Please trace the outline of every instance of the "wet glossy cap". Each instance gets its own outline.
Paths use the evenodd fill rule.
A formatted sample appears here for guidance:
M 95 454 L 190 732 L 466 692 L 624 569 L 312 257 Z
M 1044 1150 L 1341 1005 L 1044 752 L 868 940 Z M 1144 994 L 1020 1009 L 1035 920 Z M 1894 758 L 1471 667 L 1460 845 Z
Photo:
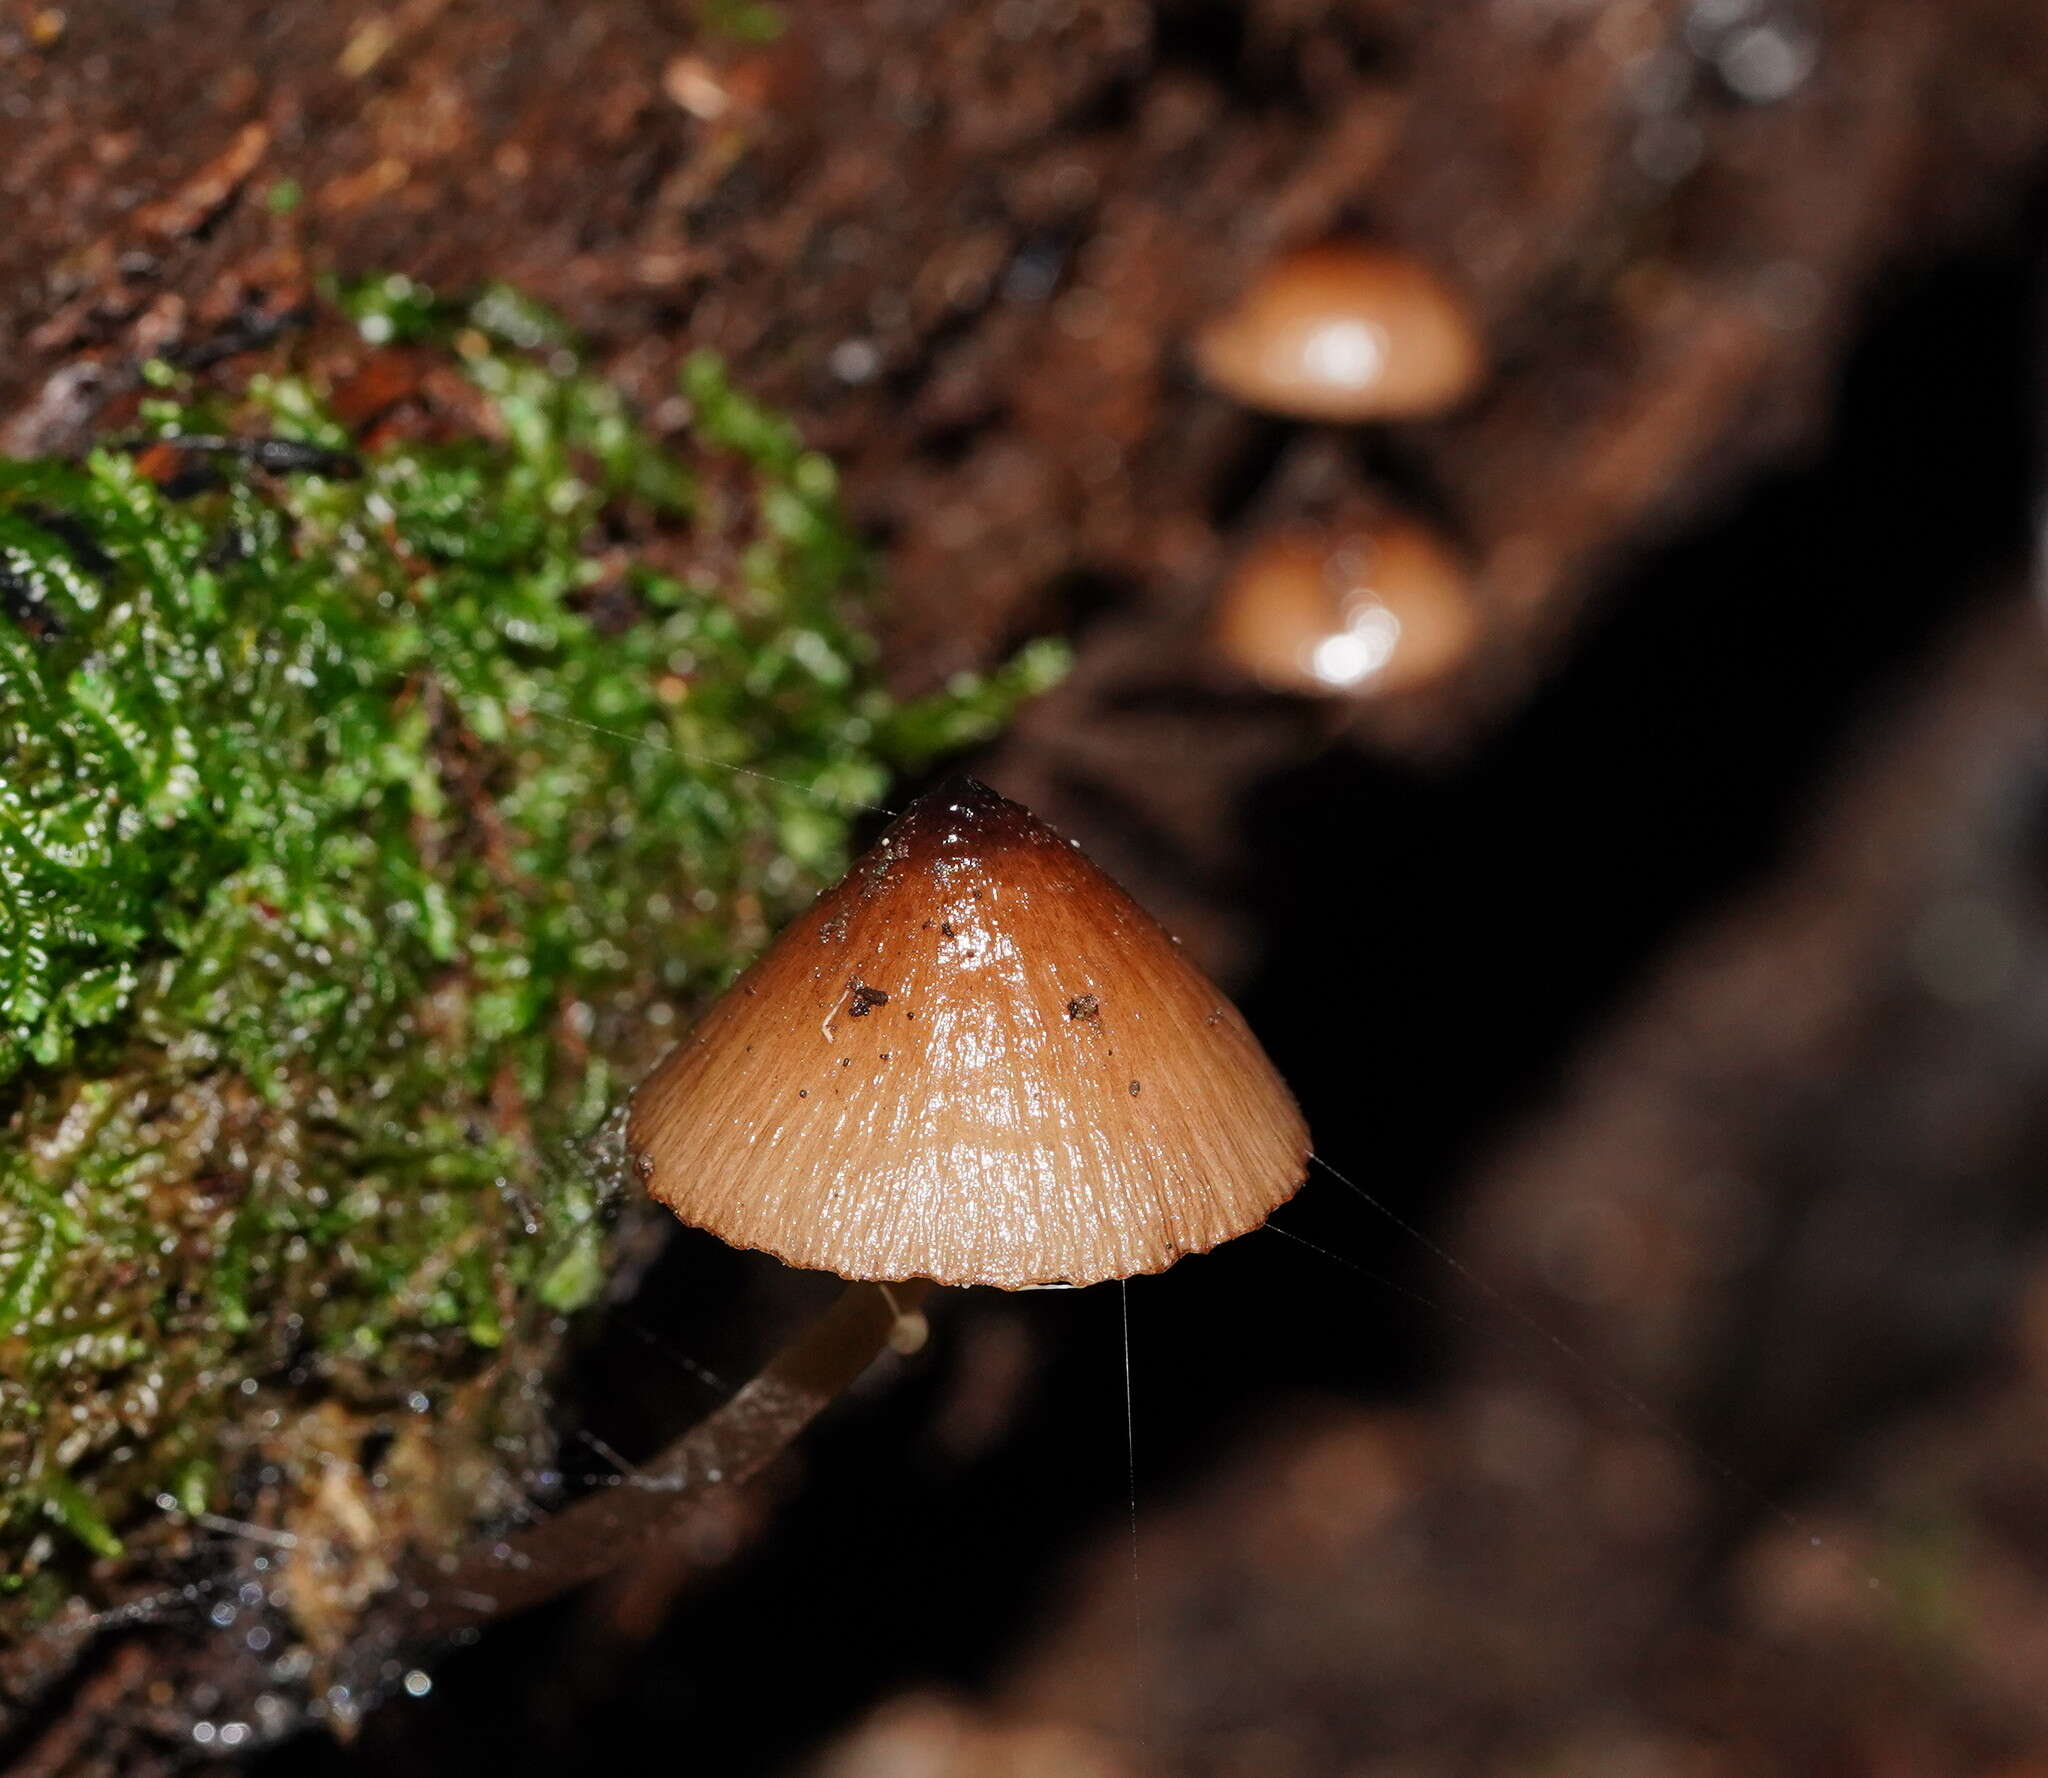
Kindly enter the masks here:
M 1272 690 L 1312 696 L 1374 696 L 1412 690 L 1443 678 L 1467 657 L 1479 630 L 1466 572 L 1447 547 L 1417 521 L 1389 516 L 1368 527 L 1331 537 L 1310 533 L 1279 533 L 1248 550 L 1224 587 L 1215 617 L 1215 646 L 1233 665 Z
M 850 1278 L 995 1285 L 1082 1284 L 1155 1271 L 1256 1227 L 1301 1184 L 1309 1142 L 1298 1108 L 1237 1011 L 1182 955 L 1174 940 L 1074 847 L 1021 807 L 964 777 L 922 798 L 738 980 L 635 1095 L 628 1135 L 651 1193 L 684 1220 L 736 1244 Z
M 1269 265 L 1234 306 L 1199 333 L 1193 351 L 1203 375 L 1219 389 L 1248 405 L 1299 418 L 1348 423 L 1427 416 L 1451 408 L 1473 389 L 1483 371 L 1484 354 L 1478 330 L 1460 300 L 1430 268 L 1409 254 L 1378 246 L 1336 243 L 1296 251 Z

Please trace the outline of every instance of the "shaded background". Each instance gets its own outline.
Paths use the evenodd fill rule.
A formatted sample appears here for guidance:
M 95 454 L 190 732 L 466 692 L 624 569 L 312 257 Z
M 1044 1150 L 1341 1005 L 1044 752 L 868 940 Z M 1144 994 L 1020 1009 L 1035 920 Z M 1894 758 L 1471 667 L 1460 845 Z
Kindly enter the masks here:
M 500 276 L 563 308 L 657 417 L 685 351 L 708 345 L 844 464 L 852 506 L 884 551 L 891 672 L 921 688 L 1051 629 L 1076 640 L 1077 670 L 976 767 L 1079 839 L 1228 980 L 1302 1099 L 1328 1165 L 1268 1231 L 1129 1289 L 1140 1535 L 1133 1571 L 1119 1292 L 958 1297 L 929 1355 L 882 1377 L 675 1561 L 493 1631 L 341 1743 L 302 1736 L 254 1761 L 269 1774 L 598 1773 L 639 1757 L 726 1771 L 855 1774 L 2022 1774 L 2048 1770 L 2048 1193 L 2048 712 L 2033 577 L 2048 44 L 2036 0 L 1494 0 L 1489 4 L 785 4 L 768 43 L 752 10 L 411 0 L 396 7 L 195 1 L 8 10 L 0 106 L 0 445 L 73 450 L 131 393 L 142 357 L 230 353 L 288 326 L 318 271 L 399 269 L 451 287 Z M 1203 621 L 1234 554 L 1290 515 L 1377 488 L 1433 514 L 1471 555 L 1485 623 L 1467 668 L 1426 696 L 1333 708 L 1245 692 L 1216 671 Z M 1187 335 L 1279 250 L 1346 229 L 1401 241 L 1472 293 L 1497 366 L 1481 397 L 1449 420 L 1347 433 L 1260 418 L 1201 387 Z M 746 1366 L 807 1285 L 679 1236 L 564 1388 L 572 1451 L 642 1453 Z M 166 1624 L 99 1656 L 8 1755 L 12 1772 L 155 1771 L 219 1756 L 162 1733 L 114 1734 L 205 1627 Z

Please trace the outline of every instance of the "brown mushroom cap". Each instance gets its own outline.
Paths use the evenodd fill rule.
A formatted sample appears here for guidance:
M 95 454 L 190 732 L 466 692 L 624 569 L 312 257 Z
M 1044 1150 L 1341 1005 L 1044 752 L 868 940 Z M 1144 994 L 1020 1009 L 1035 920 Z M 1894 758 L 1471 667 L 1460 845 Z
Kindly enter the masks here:
M 1303 419 L 1351 423 L 1425 416 L 1449 409 L 1471 391 L 1483 373 L 1482 341 L 1463 304 L 1430 268 L 1409 254 L 1384 247 L 1336 243 L 1295 251 L 1267 267 L 1235 305 L 1199 332 L 1193 351 L 1202 374 L 1219 389 L 1248 405 Z
M 1309 1137 L 1293 1099 L 1235 1009 L 1181 954 L 1175 942 L 1112 881 L 1028 811 L 964 777 L 922 798 L 736 982 L 635 1095 L 627 1134 L 651 1193 L 683 1219 L 736 1244 L 854 1279 L 998 1285 L 1083 1284 L 1154 1271 L 1257 1227 L 1304 1179 Z
M 1367 528 L 1332 537 L 1297 532 L 1279 533 L 1258 543 L 1243 556 L 1221 594 L 1215 620 L 1216 646 L 1232 663 L 1271 690 L 1321 696 L 1394 694 L 1427 685 L 1453 670 L 1469 653 L 1479 624 L 1466 573 L 1449 549 L 1417 521 L 1388 515 Z

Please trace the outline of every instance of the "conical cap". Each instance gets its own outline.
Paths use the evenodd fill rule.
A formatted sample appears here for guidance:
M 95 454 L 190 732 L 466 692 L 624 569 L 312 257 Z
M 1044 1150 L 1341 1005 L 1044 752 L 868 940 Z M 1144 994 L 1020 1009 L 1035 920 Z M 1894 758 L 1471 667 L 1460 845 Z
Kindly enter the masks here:
M 1121 889 L 1034 815 L 969 779 L 923 797 L 735 983 L 636 1094 L 628 1134 L 651 1193 L 685 1221 L 793 1264 L 873 1281 L 926 1277 L 947 1284 L 1084 1284 L 1158 1270 L 1258 1226 L 1304 1179 L 1309 1138 L 1296 1104 L 1237 1011 Z

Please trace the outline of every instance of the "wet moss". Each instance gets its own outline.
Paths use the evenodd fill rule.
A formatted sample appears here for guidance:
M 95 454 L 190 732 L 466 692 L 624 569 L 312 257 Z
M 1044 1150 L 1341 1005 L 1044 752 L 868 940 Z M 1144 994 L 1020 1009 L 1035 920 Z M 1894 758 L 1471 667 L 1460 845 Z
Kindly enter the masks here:
M 350 431 L 322 374 L 284 364 L 224 396 L 163 377 L 132 438 L 82 461 L 0 464 L 0 1340 L 0 1560 L 22 1609 L 156 1519 L 230 1510 L 290 1525 L 308 1512 L 294 1428 L 352 1416 L 366 1430 L 432 1417 L 435 1474 L 411 1489 L 406 1534 L 451 1536 L 505 1506 L 546 1441 L 541 1378 L 564 1322 L 601 1288 L 612 1181 L 587 1148 L 631 1074 L 844 858 L 850 820 L 899 767 L 987 732 L 1058 667 L 1048 651 L 910 706 L 884 694 L 855 614 L 866 568 L 837 508 L 832 467 L 701 359 L 687 367 L 688 435 L 673 449 L 648 434 L 543 313 L 500 291 L 458 313 L 397 279 L 348 299 L 367 352 L 404 352 L 422 380 L 461 378 L 460 425 Z

